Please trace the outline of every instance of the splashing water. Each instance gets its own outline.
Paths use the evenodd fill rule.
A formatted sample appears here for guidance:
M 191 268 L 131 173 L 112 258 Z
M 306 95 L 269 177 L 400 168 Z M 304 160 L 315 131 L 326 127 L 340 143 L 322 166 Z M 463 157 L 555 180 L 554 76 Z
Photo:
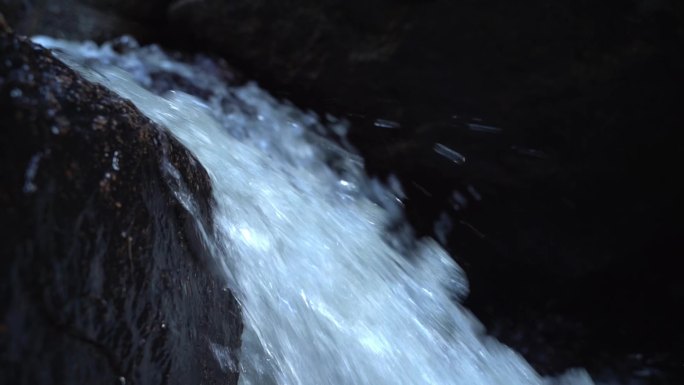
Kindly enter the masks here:
M 315 115 L 303 112 L 286 103 L 277 101 L 253 84 L 231 86 L 216 62 L 200 56 L 189 62 L 176 61 L 155 46 L 139 47 L 131 39 L 123 53 L 116 52 L 111 44 L 73 43 L 39 36 L 33 41 L 61 51 L 64 59 L 87 78 L 103 84 L 133 102 L 153 120 L 167 129 L 197 157 L 211 177 L 216 205 L 214 212 L 215 228 L 207 231 L 214 255 L 222 267 L 242 307 L 245 327 L 238 365 L 221 345 L 210 344 L 223 370 L 240 371 L 241 385 L 405 384 L 592 384 L 585 371 L 576 370 L 556 379 L 541 378 L 519 355 L 486 335 L 476 319 L 452 298 L 466 295 L 467 283 L 459 267 L 433 240 L 398 239 L 387 232 L 386 225 L 400 216 L 400 207 L 391 191 L 365 178 L 360 157 L 324 139 L 318 133 L 336 136 L 344 143 L 345 123 L 323 125 Z M 169 89 L 164 73 L 178 79 L 176 87 L 185 85 L 200 98 Z M 176 195 L 190 211 L 196 206 L 180 185 Z

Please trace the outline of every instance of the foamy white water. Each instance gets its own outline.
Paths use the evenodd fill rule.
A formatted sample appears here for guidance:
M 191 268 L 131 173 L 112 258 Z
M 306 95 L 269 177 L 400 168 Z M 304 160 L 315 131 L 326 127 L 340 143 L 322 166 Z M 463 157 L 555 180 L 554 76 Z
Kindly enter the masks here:
M 103 84 L 133 102 L 149 117 L 167 129 L 194 153 L 211 177 L 216 204 L 214 215 L 216 229 L 207 229 L 215 258 L 220 262 L 242 307 L 245 327 L 238 366 L 222 346 L 210 344 L 224 370 L 240 370 L 240 384 L 250 385 L 435 384 L 592 384 L 590 377 L 581 369 L 555 379 L 543 379 L 517 353 L 487 336 L 475 318 L 452 298 L 465 295 L 468 283 L 457 265 L 436 242 L 429 239 L 407 241 L 387 232 L 386 224 L 401 214 L 397 198 L 400 188 L 386 189 L 364 177 L 360 158 L 317 135 L 323 131 L 344 139 L 345 123 L 322 124 L 316 116 L 275 100 L 255 85 L 231 86 L 220 75 L 214 62 L 198 57 L 192 64 L 176 61 L 156 47 L 137 47 L 134 43 L 120 55 L 109 44 L 99 47 L 91 43 L 73 43 L 38 36 L 36 43 L 65 52 L 68 62 L 88 78 Z M 181 92 L 166 92 L 162 97 L 145 90 L 164 91 L 158 74 L 172 74 L 201 90 L 202 100 Z M 195 204 L 179 183 L 176 197 L 192 212 Z M 171 176 L 178 174 L 170 164 L 164 165 Z

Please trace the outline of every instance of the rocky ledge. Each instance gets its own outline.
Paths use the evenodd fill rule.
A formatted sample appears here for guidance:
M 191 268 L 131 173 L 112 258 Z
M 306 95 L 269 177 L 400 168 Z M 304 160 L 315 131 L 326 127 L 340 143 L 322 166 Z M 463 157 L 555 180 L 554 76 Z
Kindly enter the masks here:
M 201 207 L 206 226 L 210 228 L 211 188 L 206 172 L 186 149 L 126 101 L 101 86 L 87 82 L 45 50 L 3 28 L 0 33 L 0 124 L 2 128 L 0 188 L 2 255 L 0 262 L 0 383 L 24 384 L 127 383 L 145 384 L 236 383 L 235 358 L 230 355 L 239 346 L 242 327 L 239 306 L 221 276 L 212 272 L 212 260 L 197 236 L 197 222 L 175 198 L 162 164 L 169 161 L 179 172 Z

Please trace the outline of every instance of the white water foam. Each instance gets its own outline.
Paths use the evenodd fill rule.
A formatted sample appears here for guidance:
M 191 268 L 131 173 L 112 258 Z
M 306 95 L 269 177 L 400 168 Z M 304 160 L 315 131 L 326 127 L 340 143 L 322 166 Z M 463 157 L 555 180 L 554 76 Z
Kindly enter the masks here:
M 245 328 L 238 366 L 217 344 L 211 346 L 224 370 L 239 370 L 241 385 L 403 384 L 592 384 L 585 371 L 577 369 L 557 379 L 542 378 L 515 352 L 486 335 L 477 320 L 452 298 L 465 295 L 468 285 L 460 269 L 438 244 L 430 239 L 402 241 L 387 233 L 386 225 L 397 218 L 400 207 L 391 191 L 365 178 L 359 157 L 321 138 L 315 132 L 345 133 L 343 123 L 324 126 L 317 117 L 278 101 L 253 84 L 238 86 L 227 84 L 212 61 L 199 57 L 192 63 L 179 62 L 155 47 L 139 47 L 131 43 L 124 53 L 117 53 L 110 44 L 73 43 L 42 37 L 33 39 L 39 44 L 63 51 L 71 65 L 92 80 L 103 84 L 136 104 L 147 116 L 164 127 L 193 152 L 210 175 L 217 204 L 214 213 L 214 255 L 221 263 L 243 310 Z M 162 72 L 180 77 L 203 91 L 202 100 L 180 92 L 169 92 L 160 97 L 142 87 L 160 91 L 154 75 Z M 179 190 L 179 200 L 189 199 Z M 193 202 L 183 202 L 192 211 Z

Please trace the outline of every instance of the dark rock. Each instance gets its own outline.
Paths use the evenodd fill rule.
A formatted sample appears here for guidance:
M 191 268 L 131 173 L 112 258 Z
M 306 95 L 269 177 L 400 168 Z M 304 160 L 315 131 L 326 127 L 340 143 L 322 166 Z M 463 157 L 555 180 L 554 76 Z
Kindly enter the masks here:
M 4 18 L 4 17 L 1 12 L 0 15 L 0 33 L 5 32 L 11 32 L 11 28 L 7 25 L 6 21 Z
M 142 41 L 149 41 L 160 40 L 154 24 L 148 20 L 149 13 L 138 13 L 132 16 L 133 8 L 128 15 L 121 12 L 114 12 L 108 1 L 70 0 L 0 0 L 0 13 L 4 13 L 10 23 L 18 33 L 25 35 L 46 35 L 54 37 L 77 40 L 87 39 L 100 41 L 107 40 L 126 34 L 135 35 Z M 137 2 L 142 5 L 140 10 L 145 12 L 147 3 L 152 5 L 156 2 Z M 122 5 L 131 3 L 122 1 Z
M 4 32 L 0 34 L 0 124 L 2 128 L 0 190 L 2 249 L 0 264 L 0 384 L 78 384 L 82 383 L 139 384 L 237 383 L 238 374 L 226 359 L 239 348 L 242 325 L 238 305 L 220 274 L 215 274 L 212 260 L 197 234 L 200 226 L 211 229 L 211 187 L 205 170 L 181 145 L 140 113 L 132 104 L 100 86 L 85 81 L 46 51 L 26 40 Z M 205 222 L 199 225 L 177 200 L 170 186 L 177 181 L 164 172 L 164 161 L 176 168 L 201 210 Z
M 147 1 L 129 0 L 80 0 L 82 3 L 92 5 L 93 7 L 109 13 L 114 13 L 120 15 L 124 18 L 143 22 L 148 26 L 156 21 L 164 20 L 166 16 L 165 11 L 171 2 L 171 0 L 151 0 Z

